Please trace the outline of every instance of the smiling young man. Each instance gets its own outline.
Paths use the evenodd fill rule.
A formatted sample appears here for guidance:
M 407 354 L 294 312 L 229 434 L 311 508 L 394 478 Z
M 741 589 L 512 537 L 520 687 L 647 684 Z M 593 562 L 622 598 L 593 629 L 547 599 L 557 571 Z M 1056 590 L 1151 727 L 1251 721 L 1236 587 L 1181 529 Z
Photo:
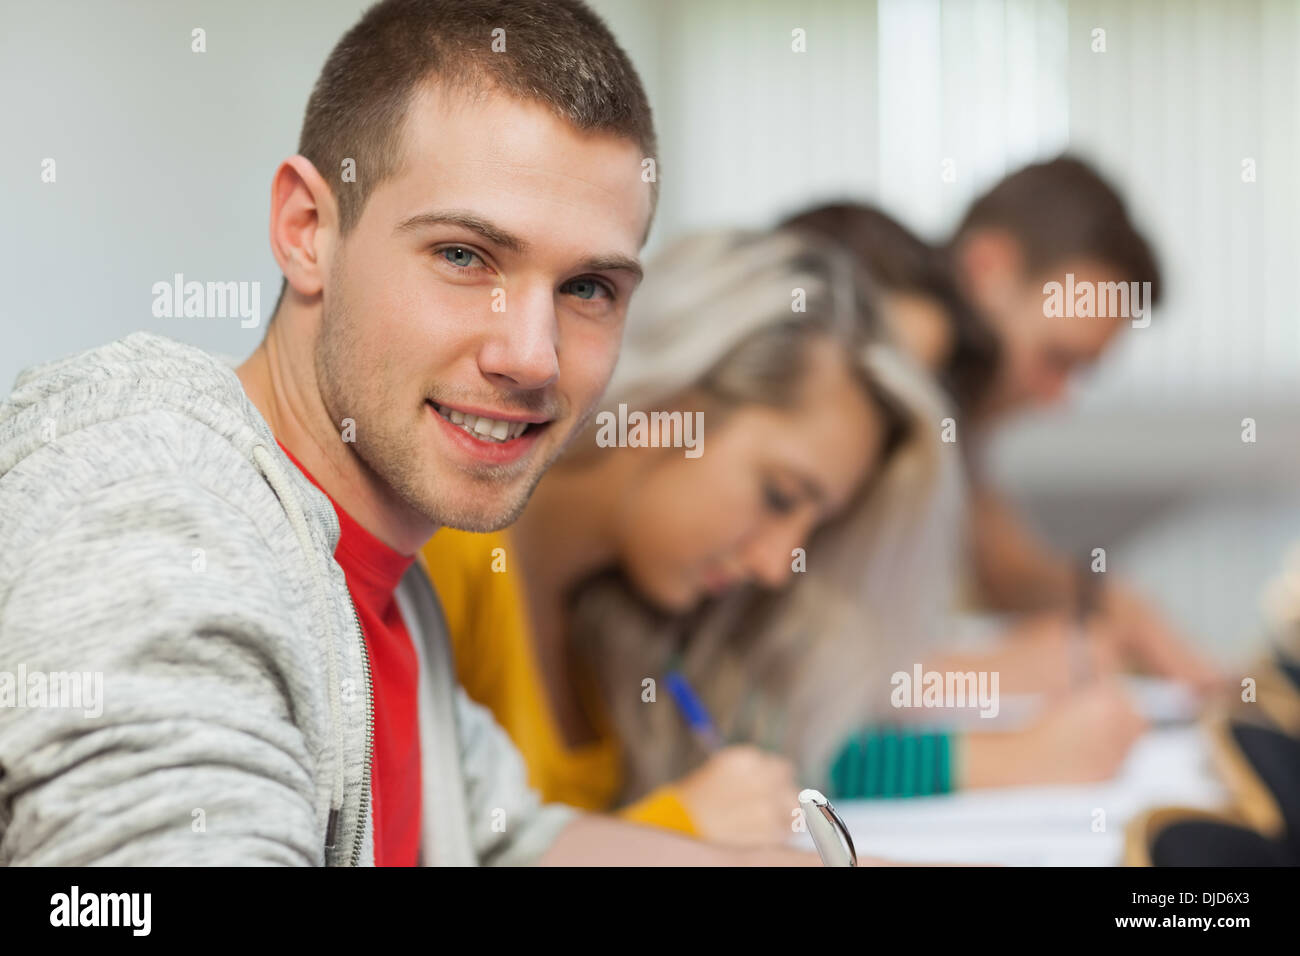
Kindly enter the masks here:
M 0 708 L 0 862 L 11 864 L 355 864 L 812 862 L 808 853 L 739 854 L 536 801 L 518 755 L 493 719 L 456 688 L 439 607 L 413 556 L 438 526 L 498 529 L 516 517 L 539 478 L 588 416 L 612 373 L 655 197 L 641 170 L 656 148 L 650 111 L 635 72 L 602 23 L 576 0 L 388 0 L 370 9 L 331 53 L 308 104 L 299 150 L 273 177 L 270 236 L 286 284 L 264 342 L 238 370 L 168 339 L 143 334 L 24 373 L 0 415 L 0 658 L 35 672 L 102 672 L 103 714 L 92 719 L 72 708 Z

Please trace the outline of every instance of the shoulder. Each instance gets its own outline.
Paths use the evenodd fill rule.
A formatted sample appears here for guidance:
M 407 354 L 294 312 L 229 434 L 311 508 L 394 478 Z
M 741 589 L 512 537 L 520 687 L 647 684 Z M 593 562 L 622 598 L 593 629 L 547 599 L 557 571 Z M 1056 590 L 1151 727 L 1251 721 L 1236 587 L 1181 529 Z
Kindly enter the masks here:
M 269 556 L 271 539 L 292 536 L 285 510 L 254 461 L 253 449 L 259 444 L 279 453 L 269 429 L 248 401 L 233 370 L 200 351 L 156 336 L 136 335 L 101 348 L 25 372 L 10 399 L 0 406 L 0 592 L 37 554 L 48 553 L 55 540 L 75 551 L 81 539 L 118 538 L 144 550 L 165 549 L 206 534 L 244 543 L 244 561 L 257 564 L 259 552 Z
M 154 408 L 81 425 L 63 434 L 56 431 L 0 476 L 0 544 L 12 557 L 43 545 L 56 529 L 78 525 L 94 511 L 122 533 L 150 529 L 154 534 L 183 533 L 192 527 L 236 524 L 266 531 L 286 522 L 283 508 L 256 465 L 237 448 L 206 425 L 174 409 Z

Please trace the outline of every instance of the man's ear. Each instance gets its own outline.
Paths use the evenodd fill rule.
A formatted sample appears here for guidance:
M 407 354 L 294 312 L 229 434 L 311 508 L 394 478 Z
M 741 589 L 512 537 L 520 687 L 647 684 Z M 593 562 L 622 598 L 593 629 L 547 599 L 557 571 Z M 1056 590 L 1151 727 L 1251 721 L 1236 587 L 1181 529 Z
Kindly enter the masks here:
M 270 238 L 272 250 L 289 286 L 299 295 L 310 298 L 321 293 L 325 270 L 336 234 L 337 210 L 334 197 L 328 184 L 308 159 L 296 154 L 282 161 L 273 178 L 270 217 Z
M 954 252 L 954 262 L 960 280 L 966 293 L 979 308 L 991 309 L 1010 299 L 1024 278 L 1024 257 L 1022 245 L 1010 232 L 1003 229 L 983 228 L 974 230 L 960 240 Z

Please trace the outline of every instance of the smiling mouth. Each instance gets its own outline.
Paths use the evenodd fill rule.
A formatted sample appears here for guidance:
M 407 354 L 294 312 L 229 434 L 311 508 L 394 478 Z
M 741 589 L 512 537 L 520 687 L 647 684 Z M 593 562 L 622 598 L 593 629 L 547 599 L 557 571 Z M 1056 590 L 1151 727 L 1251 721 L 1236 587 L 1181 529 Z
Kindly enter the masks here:
M 535 427 L 534 423 L 499 420 L 483 416 L 470 415 L 454 409 L 434 403 L 430 403 L 441 417 L 478 440 L 487 443 L 503 444 L 518 438 Z

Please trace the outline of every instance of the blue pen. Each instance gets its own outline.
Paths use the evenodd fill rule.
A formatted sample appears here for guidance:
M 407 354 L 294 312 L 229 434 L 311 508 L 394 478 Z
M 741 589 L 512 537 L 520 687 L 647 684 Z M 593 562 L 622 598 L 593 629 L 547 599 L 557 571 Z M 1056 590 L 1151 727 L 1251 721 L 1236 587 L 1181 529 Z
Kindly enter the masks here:
M 713 722 L 705 707 L 679 670 L 671 670 L 664 678 L 667 686 L 692 733 L 709 752 L 714 752 L 724 746 L 724 741 Z

